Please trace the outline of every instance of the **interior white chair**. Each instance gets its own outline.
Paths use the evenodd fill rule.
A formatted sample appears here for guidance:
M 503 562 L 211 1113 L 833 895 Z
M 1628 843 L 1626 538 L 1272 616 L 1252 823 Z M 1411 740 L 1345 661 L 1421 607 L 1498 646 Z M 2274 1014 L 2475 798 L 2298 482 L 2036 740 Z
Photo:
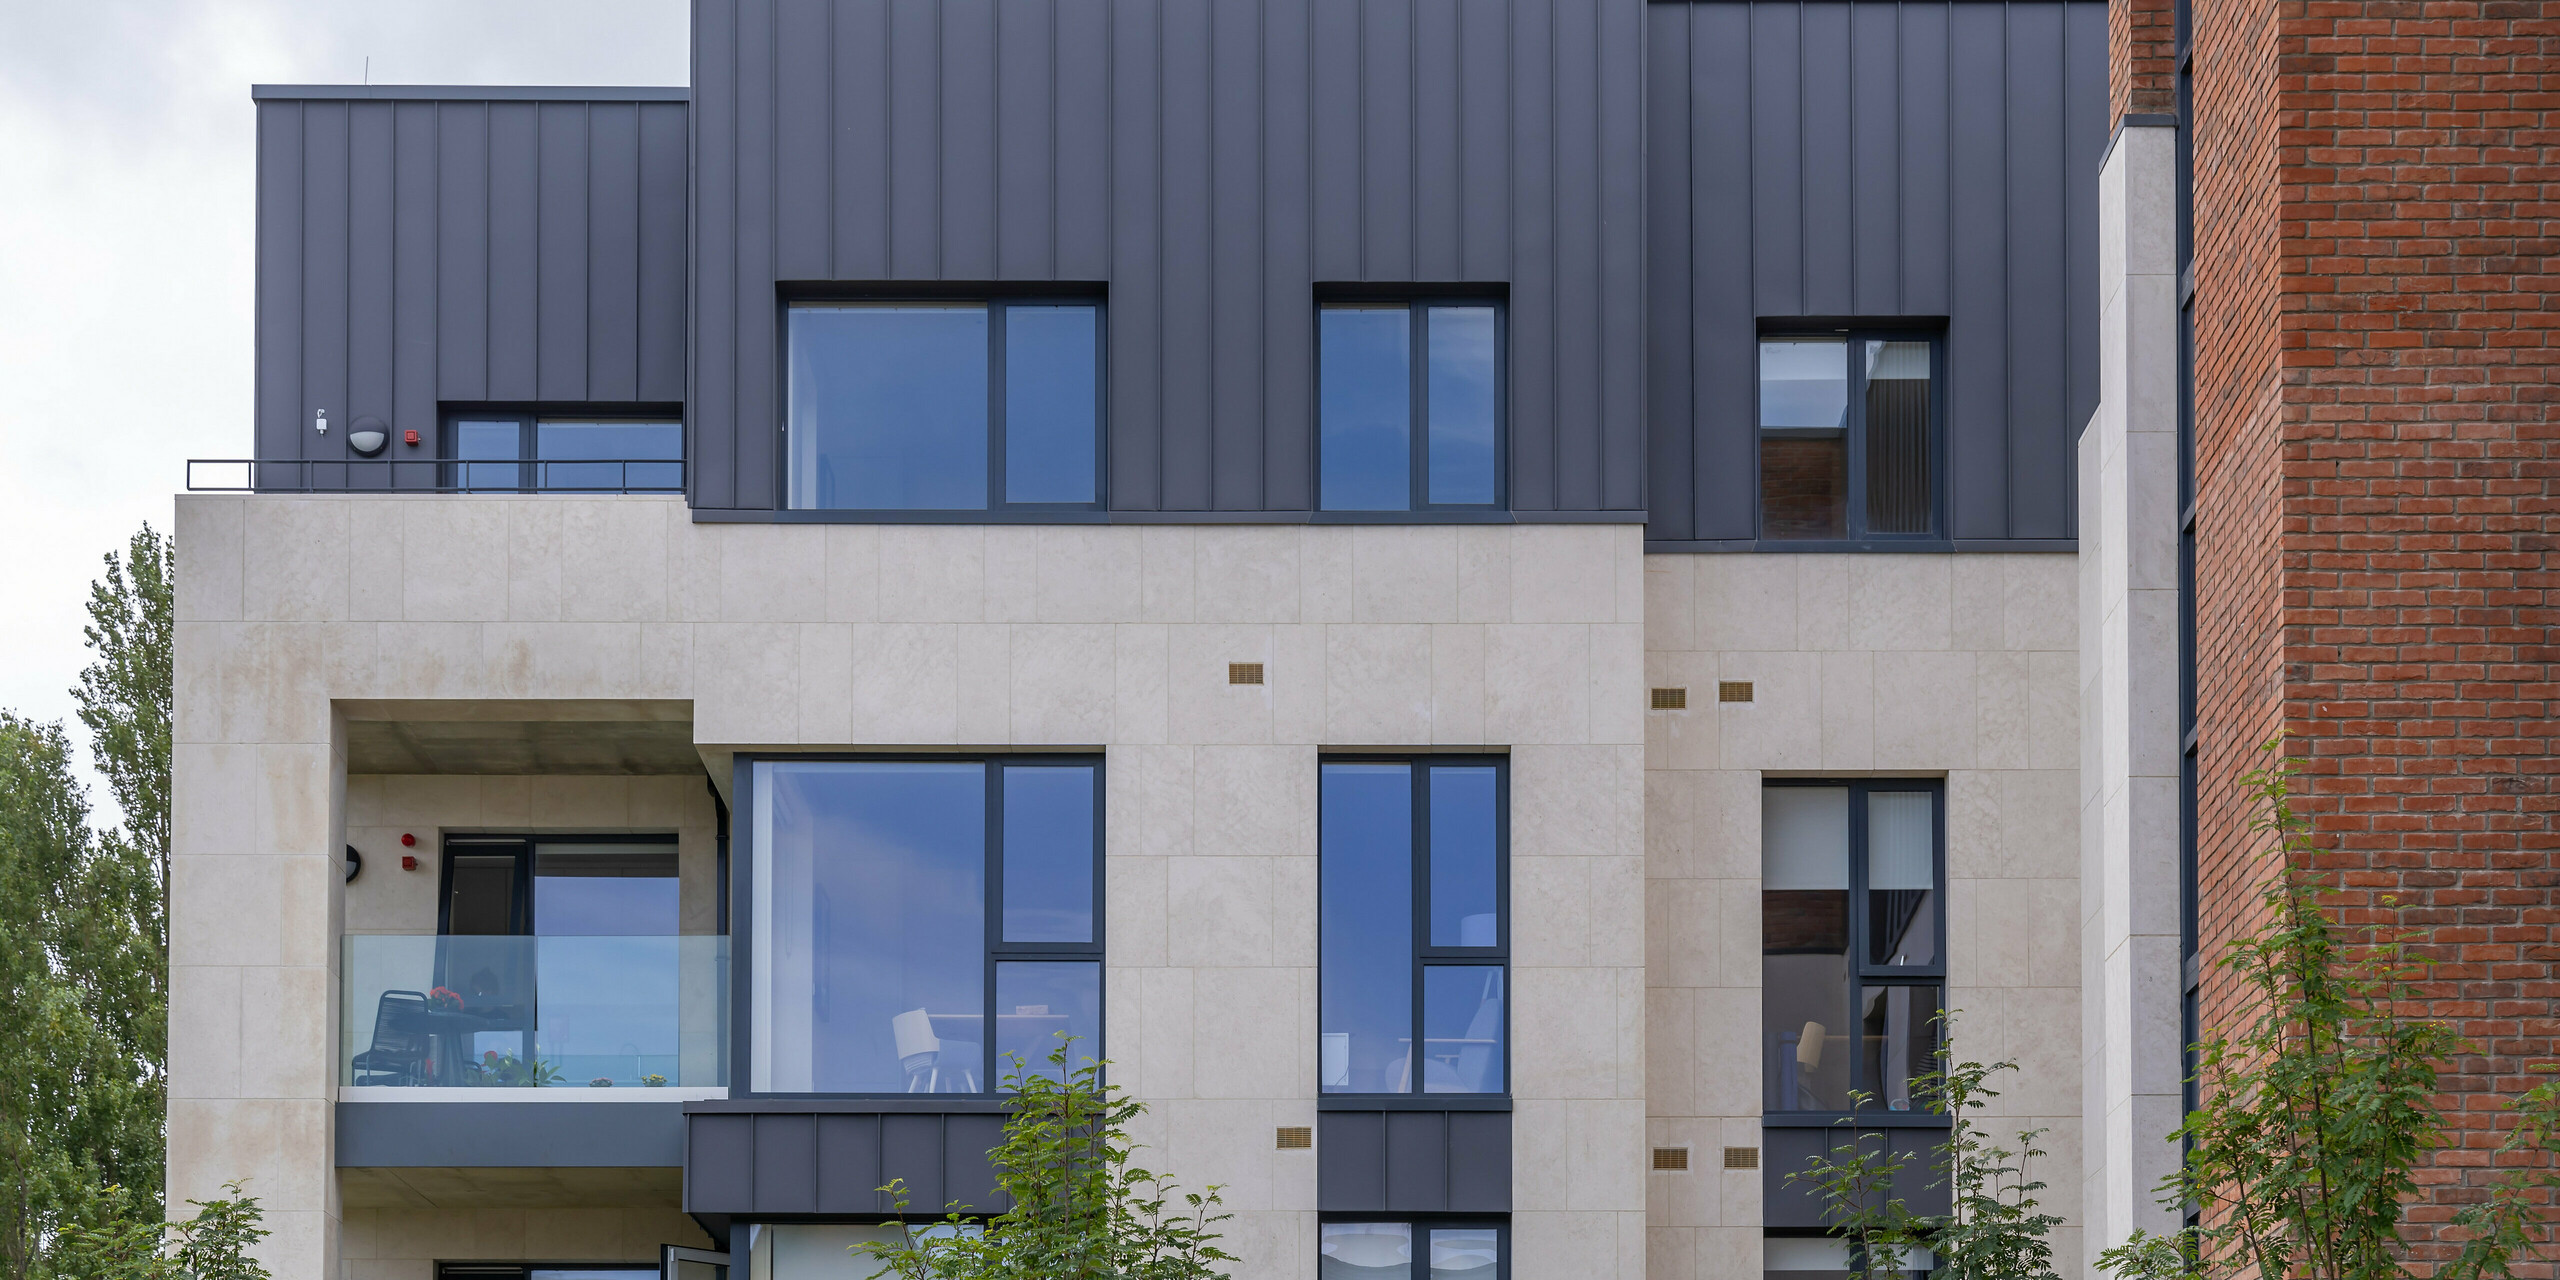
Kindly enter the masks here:
M 946 1070 L 954 1077 L 962 1092 L 975 1092 L 974 1062 L 953 1061 L 946 1067 L 944 1059 L 947 1055 L 958 1060 L 964 1047 L 973 1051 L 975 1047 L 942 1040 L 932 1032 L 930 1014 L 922 1007 L 895 1015 L 892 1020 L 893 1040 L 906 1078 L 907 1092 L 940 1092 Z

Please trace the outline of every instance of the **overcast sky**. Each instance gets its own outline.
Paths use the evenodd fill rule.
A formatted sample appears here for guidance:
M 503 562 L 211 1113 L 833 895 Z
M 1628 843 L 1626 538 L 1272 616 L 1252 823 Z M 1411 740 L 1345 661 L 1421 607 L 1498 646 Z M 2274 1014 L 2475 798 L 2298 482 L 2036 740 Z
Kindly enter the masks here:
M 165 531 L 187 457 L 243 457 L 251 446 L 253 83 L 361 83 L 390 84 L 684 84 L 687 79 L 687 0 L 0 0 L 0 706 L 39 719 L 72 719 L 69 691 L 85 661 L 83 601 L 104 556 L 146 521 Z M 92 804 L 112 810 L 93 776 Z M 72 723 L 85 760 L 86 733 Z

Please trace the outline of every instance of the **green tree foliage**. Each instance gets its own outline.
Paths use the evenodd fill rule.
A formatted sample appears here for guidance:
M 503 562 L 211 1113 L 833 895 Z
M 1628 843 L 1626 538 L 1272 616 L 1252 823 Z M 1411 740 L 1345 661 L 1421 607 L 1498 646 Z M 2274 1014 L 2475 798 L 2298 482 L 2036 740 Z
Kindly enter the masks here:
M 1846 1142 L 1787 1177 L 1808 1184 L 1822 1203 L 1834 1233 L 1850 1247 L 1851 1276 L 1874 1280 L 1906 1274 L 1924 1255 L 1935 1255 L 1931 1275 L 1949 1280 L 2056 1280 L 2050 1236 L 2063 1219 L 2041 1211 L 2039 1195 L 2047 1185 L 2033 1176 L 2033 1162 L 2047 1153 L 2036 1146 L 2043 1130 L 2020 1131 L 2010 1147 L 1985 1138 L 1973 1115 L 1999 1094 L 1988 1083 L 1996 1074 L 2017 1069 L 2014 1060 L 1987 1065 L 1954 1058 L 1952 1039 L 1941 1035 L 1934 1070 L 1912 1079 L 1913 1096 L 1925 1098 L 1929 1111 L 1949 1117 L 1947 1136 L 1931 1148 L 1932 1186 L 1949 1189 L 1950 1212 L 1917 1215 L 1889 1194 L 1908 1157 L 1887 1154 L 1883 1130 L 1855 1128 L 1855 1119 L 1844 1120 Z M 1873 1095 L 1853 1094 L 1853 1106 L 1864 1107 Z
M 2291 806 L 2293 769 L 2277 740 L 2265 745 L 2269 763 L 2243 780 L 2255 804 L 2250 830 L 2271 841 L 2276 872 L 2262 892 L 2258 931 L 2230 942 L 2216 963 L 2241 995 L 2235 1032 L 2196 1045 L 2201 1103 L 2175 1135 L 2189 1150 L 2182 1168 L 2161 1185 L 2162 1204 L 2200 1209 L 2200 1225 L 2164 1236 L 2141 1232 L 2101 1255 L 2101 1267 L 2129 1280 L 2279 1276 L 2318 1280 L 2394 1280 L 2408 1274 L 2400 1228 L 2404 1205 L 2417 1191 L 2415 1167 L 2439 1138 L 2441 1120 L 2434 1102 L 2439 1063 L 2459 1051 L 2460 1041 L 2444 1023 L 2410 1015 L 2423 967 L 2410 932 L 2387 923 L 2353 929 L 2333 919 L 2321 898 L 2327 881 L 2309 868 L 2309 827 Z
M 1003 1083 L 1012 1093 L 1003 1143 L 989 1153 L 1012 1208 L 980 1224 L 953 1210 L 937 1227 L 909 1231 L 903 1243 L 856 1246 L 899 1280 L 1208 1280 L 1221 1274 L 1215 1265 L 1235 1259 L 1218 1248 L 1215 1224 L 1223 1221 L 1218 1186 L 1186 1194 L 1160 1176 L 1131 1164 L 1135 1148 L 1126 1127 L 1145 1107 L 1102 1079 L 1102 1062 L 1070 1066 L 1071 1038 L 1062 1035 L 1048 1073 L 1025 1070 L 1018 1058 Z M 888 1185 L 902 1216 L 908 1203 L 902 1181 Z
M 228 1196 L 212 1201 L 189 1201 L 198 1212 L 185 1222 L 164 1225 L 157 1220 L 156 1208 L 137 1204 L 123 1188 L 109 1188 L 101 1200 L 107 1210 L 96 1223 L 65 1227 L 53 1252 L 54 1274 L 66 1280 L 269 1280 L 269 1273 L 250 1253 L 256 1242 L 271 1233 L 262 1226 L 262 1209 L 237 1181 L 225 1184 Z
M 72 775 L 72 749 L 62 728 L 0 712 L 0 982 L 0 1081 L 0 1256 L 13 1280 L 58 1273 L 56 1254 L 81 1230 L 157 1229 L 161 1180 L 166 1030 L 165 914 L 170 682 L 170 551 L 167 541 L 146 527 L 92 590 L 88 636 L 97 658 L 74 693 L 95 736 L 98 761 L 126 812 L 124 827 L 101 834 L 89 829 L 86 797 Z

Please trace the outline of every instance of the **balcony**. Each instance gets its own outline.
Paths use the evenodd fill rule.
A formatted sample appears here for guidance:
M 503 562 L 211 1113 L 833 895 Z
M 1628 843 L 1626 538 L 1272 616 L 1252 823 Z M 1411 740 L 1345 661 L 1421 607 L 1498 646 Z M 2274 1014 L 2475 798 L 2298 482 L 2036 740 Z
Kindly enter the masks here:
M 501 936 L 355 935 L 345 937 L 340 1078 L 352 1097 L 489 1100 L 542 1096 L 552 1100 L 661 1101 L 725 1096 L 729 940 L 724 936 Z
M 286 494 L 384 493 L 389 494 L 467 493 L 626 494 L 676 494 L 685 491 L 685 464 L 681 459 L 661 457 L 462 461 L 434 458 L 389 458 L 373 460 L 303 459 L 189 459 L 185 487 L 192 492 Z

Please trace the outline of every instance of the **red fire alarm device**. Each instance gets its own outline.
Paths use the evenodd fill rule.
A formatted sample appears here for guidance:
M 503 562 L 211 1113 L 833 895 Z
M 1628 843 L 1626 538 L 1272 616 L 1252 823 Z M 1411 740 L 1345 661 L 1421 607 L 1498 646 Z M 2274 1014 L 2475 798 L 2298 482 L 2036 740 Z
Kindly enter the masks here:
M 418 865 L 417 857 L 405 855 L 400 859 L 403 871 L 415 871 Z
M 420 435 L 416 429 L 405 429 L 403 435 L 405 444 L 416 447 L 420 442 Z
M 416 838 L 413 833 L 403 833 L 399 840 L 404 847 L 414 847 L 417 843 Z

